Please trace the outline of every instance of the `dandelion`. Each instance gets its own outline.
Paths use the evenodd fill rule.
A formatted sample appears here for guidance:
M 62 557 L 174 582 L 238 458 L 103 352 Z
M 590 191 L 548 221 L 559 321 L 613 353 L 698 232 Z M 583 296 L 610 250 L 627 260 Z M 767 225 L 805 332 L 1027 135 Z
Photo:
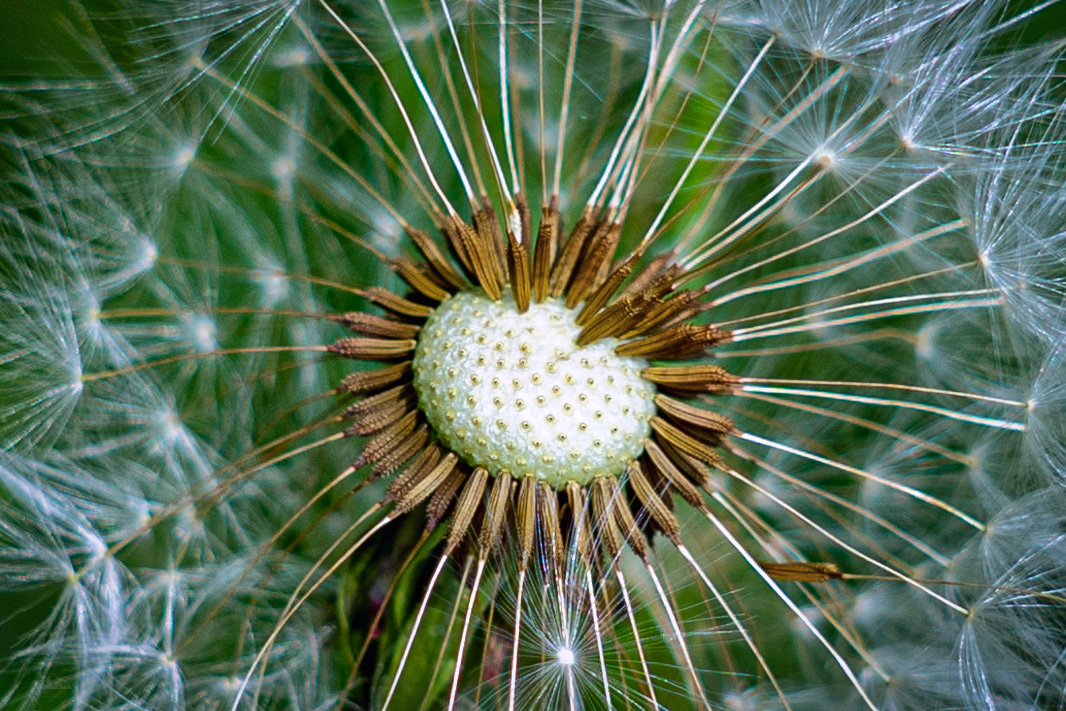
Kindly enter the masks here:
M 10 81 L 3 246 L 0 579 L 15 605 L 4 701 L 18 708 L 712 709 L 824 707 L 826 701 L 867 709 L 1057 707 L 1066 695 L 1062 579 L 1062 368 L 1066 321 L 1059 43 L 1012 49 L 1011 35 L 1059 8 L 1013 9 L 987 2 L 852 3 L 362 2 L 256 0 L 195 6 L 135 2 L 103 14 L 75 7 L 69 19 L 89 64 L 64 81 Z

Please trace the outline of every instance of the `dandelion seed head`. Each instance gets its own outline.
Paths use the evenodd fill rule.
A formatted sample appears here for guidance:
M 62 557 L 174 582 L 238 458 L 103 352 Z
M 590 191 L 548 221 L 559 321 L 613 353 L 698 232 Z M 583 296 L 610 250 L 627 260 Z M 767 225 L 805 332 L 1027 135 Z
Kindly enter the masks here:
M 273 56 L 273 60 L 276 66 L 284 68 L 299 67 L 308 65 L 312 60 L 313 55 L 307 47 L 303 46 L 296 46 L 289 48 L 283 49 L 277 52 Z
M 213 319 L 206 315 L 194 315 L 189 316 L 185 321 L 185 328 L 188 340 L 198 351 L 206 353 L 216 350 L 218 346 L 217 335 L 217 327 Z
M 269 270 L 265 270 L 259 280 L 261 290 L 263 294 L 263 302 L 265 306 L 270 306 L 275 305 L 282 301 L 288 293 L 290 287 L 288 279 L 278 271 Z
M 196 158 L 198 148 L 194 145 L 185 145 L 177 148 L 172 158 L 171 169 L 174 174 L 179 176 L 185 173 Z
M 939 345 L 937 341 L 939 328 L 939 323 L 931 319 L 917 331 L 914 343 L 914 349 L 915 353 L 921 360 L 928 361 L 933 361 L 937 358 Z
M 139 274 L 150 271 L 156 265 L 156 261 L 159 257 L 159 247 L 146 236 L 141 240 L 141 247 L 138 258 L 133 261 L 132 270 L 134 274 Z
M 822 146 L 812 156 L 815 162 L 825 170 L 833 170 L 837 165 L 837 155 L 831 148 Z
M 165 450 L 171 448 L 180 440 L 184 437 L 184 427 L 178 414 L 171 408 L 166 408 L 156 415 L 157 426 L 159 433 L 161 448 Z
M 282 156 L 273 161 L 270 169 L 273 176 L 278 182 L 285 185 L 289 185 L 297 169 L 295 160 L 290 156 Z
M 642 451 L 654 410 L 654 388 L 638 375 L 647 361 L 615 355 L 610 341 L 579 348 L 573 346 L 581 330 L 574 322 L 575 314 L 560 303 L 545 302 L 519 314 L 512 299 L 494 302 L 483 295 L 465 291 L 452 297 L 436 310 L 421 332 L 412 364 L 420 405 L 443 441 L 472 465 L 485 467 L 492 473 L 508 472 L 517 479 L 532 476 L 560 489 L 570 481 L 585 485 L 600 476 L 618 476 Z
M 62 696 L 72 708 L 733 708 L 821 708 L 828 697 L 868 709 L 1035 707 L 1061 688 L 1063 628 L 1039 594 L 1062 590 L 1062 496 L 1032 489 L 1062 482 L 1062 275 L 1061 102 L 1055 86 L 1060 47 L 1002 49 L 1024 19 L 1001 2 L 714 2 L 452 3 L 246 0 L 190 10 L 163 2 L 112 18 L 78 17 L 94 61 L 87 75 L 13 91 L 15 184 L 0 211 L 0 434 L 0 580 L 29 593 L 61 583 L 18 650 L 20 705 L 28 710 Z M 522 330 L 555 308 L 567 327 L 524 342 Z M 436 327 L 473 298 L 460 323 Z
M 1032 471 L 1047 471 L 1062 477 L 1066 471 L 1066 447 L 1061 436 L 1061 425 L 1066 419 L 1066 349 L 1060 347 L 1047 355 L 1034 380 L 1026 402 L 1025 420 L 1026 426 L 1024 447 L 1031 460 Z

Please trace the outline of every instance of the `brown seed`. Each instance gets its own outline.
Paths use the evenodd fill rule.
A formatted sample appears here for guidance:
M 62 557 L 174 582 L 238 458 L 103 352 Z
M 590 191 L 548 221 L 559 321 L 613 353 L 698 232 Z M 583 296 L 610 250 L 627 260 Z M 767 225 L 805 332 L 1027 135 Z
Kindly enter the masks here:
M 724 461 L 713 446 L 699 440 L 681 430 L 660 417 L 652 417 L 650 424 L 657 438 L 662 442 L 667 443 L 683 453 L 705 464 L 718 469 L 724 469 Z
M 507 520 L 506 515 L 511 503 L 511 492 L 513 480 L 508 472 L 501 472 L 495 479 L 485 511 L 483 524 L 479 541 L 482 549 L 481 556 L 487 556 L 499 543 L 501 539 L 501 532 Z
M 811 582 L 816 583 L 842 579 L 844 575 L 835 564 L 820 562 L 802 562 L 784 563 L 759 561 L 759 566 L 775 580 L 798 582 Z
M 602 338 L 625 332 L 646 310 L 656 303 L 657 298 L 648 293 L 641 293 L 615 302 L 591 317 L 575 342 L 579 345 L 586 345 Z
M 645 290 L 652 284 L 660 280 L 669 264 L 676 256 L 676 251 L 672 251 L 652 259 L 647 266 L 638 273 L 621 291 L 618 298 L 623 298 L 637 294 Z
M 474 273 L 478 283 L 493 301 L 499 300 L 502 294 L 501 289 L 502 276 L 499 272 L 499 267 L 494 247 L 483 239 L 483 235 L 466 223 L 457 219 L 455 223 L 460 242 L 469 260 L 471 269 Z
M 405 361 L 387 367 L 368 370 L 350 374 L 343 379 L 340 390 L 354 395 L 361 395 L 379 390 L 390 386 L 412 377 L 411 361 Z
M 680 320 L 684 320 L 694 314 L 699 308 L 698 301 L 702 294 L 697 291 L 687 290 L 675 294 L 667 300 L 658 302 L 645 313 L 623 336 L 628 337 L 633 337 L 671 326 Z
M 395 445 L 393 449 L 381 457 L 372 467 L 372 473 L 376 476 L 391 474 L 424 448 L 429 438 L 429 430 L 427 425 L 423 423 L 410 435 L 402 437 L 401 441 Z
M 546 483 L 540 482 L 538 486 L 538 507 L 540 512 L 539 519 L 543 529 L 543 535 L 550 552 L 554 559 L 556 569 L 563 568 L 565 557 L 565 548 L 561 528 L 561 523 L 556 492 Z
M 669 391 L 687 394 L 706 392 L 718 394 L 728 392 L 738 379 L 718 365 L 698 365 L 674 366 L 661 366 L 645 368 L 640 374 L 643 378 L 652 382 L 662 389 Z
M 648 541 L 638 526 L 632 512 L 619 487 L 617 481 L 613 480 L 615 506 L 613 508 L 613 515 L 624 538 L 632 551 L 646 563 L 648 562 Z
M 384 317 L 358 312 L 349 312 L 344 314 L 331 317 L 332 320 L 363 336 L 392 338 L 393 339 L 415 339 L 420 329 L 420 325 L 395 321 Z
M 399 420 L 412 409 L 415 403 L 401 400 L 396 400 L 374 409 L 361 416 L 344 432 L 348 436 L 366 436 L 379 431 Z
M 399 385 L 366 398 L 348 407 L 341 417 L 355 419 L 363 416 L 374 410 L 388 405 L 394 402 L 411 402 L 416 400 L 417 396 L 413 388 L 408 384 Z
M 493 255 L 493 262 L 498 278 L 501 283 L 505 280 L 504 250 L 505 241 L 498 214 L 491 202 L 486 196 L 482 196 L 480 203 L 472 202 L 472 221 L 481 243 L 489 253 Z
M 409 437 L 416 428 L 420 414 L 419 410 L 413 410 L 372 437 L 366 444 L 363 449 L 362 459 L 367 463 L 376 463 L 385 457 L 402 443 L 403 439 Z
M 535 477 L 527 476 L 520 483 L 515 514 L 519 545 L 519 569 L 524 570 L 532 552 L 537 524 L 536 507 L 536 494 L 537 490 Z
M 587 504 L 585 498 L 584 488 L 575 482 L 568 482 L 566 489 L 567 499 L 572 521 L 572 535 L 576 543 L 576 547 L 585 562 L 592 560 L 592 550 L 593 532 L 588 524 L 587 517 Z
M 394 313 L 405 316 L 423 319 L 427 318 L 433 311 L 432 307 L 416 303 L 403 298 L 382 287 L 372 287 L 358 292 L 360 295 L 383 308 Z
M 357 338 L 343 338 L 328 347 L 327 351 L 341 357 L 358 360 L 392 360 L 409 356 L 414 350 L 417 344 L 415 340 L 411 339 L 396 340 L 392 339 Z
M 528 310 L 531 299 L 532 280 L 529 247 L 528 242 L 519 243 L 513 239 L 509 238 L 508 243 L 508 267 L 512 292 L 518 310 L 522 313 Z
M 638 339 L 618 346 L 615 352 L 620 355 L 666 360 L 687 358 L 701 354 L 707 349 L 720 341 L 720 333 L 714 326 L 704 325 L 682 324 L 657 334 Z
M 436 302 L 440 302 L 449 296 L 450 292 L 435 281 L 426 270 L 410 260 L 402 258 L 388 260 L 389 267 L 396 273 L 410 286 L 428 299 Z
M 543 302 L 548 295 L 550 277 L 558 246 L 559 222 L 559 215 L 554 203 L 548 206 L 542 207 L 533 263 L 533 295 L 537 302 Z
M 605 549 L 610 560 L 616 560 L 624 547 L 624 539 L 614 515 L 614 509 L 617 505 L 615 494 L 616 489 L 611 485 L 611 480 L 606 477 L 599 477 L 592 482 L 592 504 L 597 528 L 601 537 L 601 544 Z
M 484 492 L 489 476 L 488 471 L 482 467 L 477 467 L 467 478 L 461 494 L 457 502 L 445 545 L 444 554 L 449 555 L 461 544 L 482 502 Z
M 466 474 L 459 468 L 455 468 L 433 494 L 430 499 L 426 509 L 426 531 L 431 533 L 445 517 L 460 487 L 467 478 Z
M 663 450 L 655 441 L 649 439 L 645 444 L 645 454 L 648 462 L 670 485 L 686 502 L 701 511 L 705 510 L 705 505 L 699 492 L 692 480 Z
M 573 229 L 551 271 L 549 286 L 549 294 L 556 298 L 562 296 L 570 282 L 575 267 L 585 244 L 596 224 L 591 208 L 586 207 L 579 218 Z
M 413 484 L 438 464 L 442 455 L 442 448 L 436 444 L 432 444 L 420 453 L 416 457 L 404 470 L 393 479 L 387 490 L 386 501 L 394 501 L 403 497 Z
M 614 270 L 592 295 L 587 299 L 576 320 L 577 324 L 582 326 L 595 316 L 607 303 L 625 280 L 632 272 L 636 256 L 633 255 Z
M 566 305 L 572 309 L 585 298 L 588 293 L 595 289 L 601 276 L 601 270 L 607 266 L 617 247 L 621 234 L 621 224 L 614 222 L 602 222 L 587 242 L 576 266 L 567 292 Z
M 441 216 L 439 220 L 441 231 L 455 258 L 471 281 L 476 281 L 469 256 L 466 249 L 465 243 L 461 235 L 460 226 L 465 226 L 462 220 L 456 216 Z
M 683 402 L 659 393 L 655 396 L 655 402 L 659 410 L 678 423 L 700 429 L 716 435 L 731 435 L 739 433 L 731 418 Z
M 446 282 L 458 291 L 467 288 L 468 284 L 452 266 L 436 242 L 423 230 L 414 229 L 408 226 L 406 232 L 431 268 L 435 272 Z
M 396 502 L 395 513 L 400 514 L 409 512 L 428 497 L 441 486 L 458 463 L 458 456 L 449 451 L 433 468 L 423 473 L 419 472 L 418 478 L 414 480 L 404 493 Z
M 644 509 L 663 532 L 676 545 L 680 545 L 680 525 L 677 519 L 652 485 L 639 461 L 635 461 L 628 464 L 626 473 L 629 483 Z

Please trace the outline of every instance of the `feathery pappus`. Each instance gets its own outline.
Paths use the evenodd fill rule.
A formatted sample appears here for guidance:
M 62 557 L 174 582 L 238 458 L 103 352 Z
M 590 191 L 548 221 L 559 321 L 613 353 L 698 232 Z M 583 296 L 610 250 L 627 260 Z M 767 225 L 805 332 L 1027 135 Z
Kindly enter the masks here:
M 1064 10 L 1057 3 L 782 1 L 255 0 L 118 2 L 64 4 L 62 62 L 4 72 L 0 275 L 0 595 L 6 603 L 0 700 L 13 709 L 818 709 L 1034 709 L 1066 705 L 1066 189 L 1061 37 L 1038 37 Z

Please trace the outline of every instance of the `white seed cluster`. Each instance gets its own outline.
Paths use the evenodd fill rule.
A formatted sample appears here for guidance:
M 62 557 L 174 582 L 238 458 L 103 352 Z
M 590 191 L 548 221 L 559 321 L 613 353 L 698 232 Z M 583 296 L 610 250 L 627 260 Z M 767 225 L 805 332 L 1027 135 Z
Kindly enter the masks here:
M 532 304 L 526 313 L 519 313 L 509 293 L 498 303 L 478 291 L 467 291 L 447 299 L 433 312 L 420 332 L 414 358 L 414 384 L 420 407 L 442 442 L 471 465 L 484 467 L 494 475 L 506 470 L 515 478 L 533 476 L 559 489 L 571 481 L 584 485 L 601 475 L 617 476 L 642 452 L 654 411 L 654 387 L 638 375 L 647 364 L 643 359 L 617 356 L 613 351 L 616 341 L 609 338 L 579 349 L 574 342 L 581 329 L 575 323 L 576 313 L 555 300 Z

